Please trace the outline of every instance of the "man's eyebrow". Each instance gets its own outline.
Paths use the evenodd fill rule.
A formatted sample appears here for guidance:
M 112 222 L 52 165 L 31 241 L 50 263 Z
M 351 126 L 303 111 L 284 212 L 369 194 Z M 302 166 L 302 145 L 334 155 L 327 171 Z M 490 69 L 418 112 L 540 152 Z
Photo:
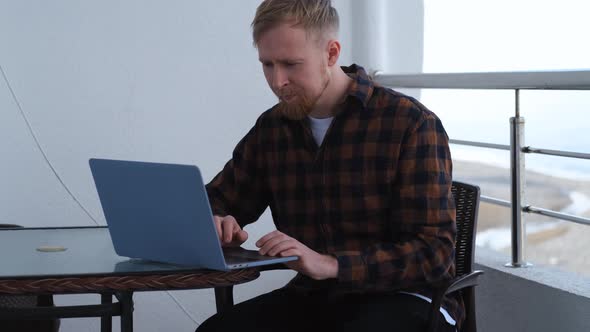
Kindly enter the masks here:
M 301 58 L 286 58 L 284 59 L 277 59 L 276 61 L 280 63 L 301 62 L 302 62 L 305 60 Z M 270 60 L 259 58 L 259 60 L 261 63 L 270 62 Z

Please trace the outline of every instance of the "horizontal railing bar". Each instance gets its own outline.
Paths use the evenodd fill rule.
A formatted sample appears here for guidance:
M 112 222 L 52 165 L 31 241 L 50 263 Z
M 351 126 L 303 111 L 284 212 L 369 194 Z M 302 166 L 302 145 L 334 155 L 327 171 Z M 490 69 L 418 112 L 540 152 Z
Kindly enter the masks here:
M 573 222 L 585 225 L 590 225 L 590 219 L 576 216 L 569 214 L 554 211 L 538 207 L 532 206 L 527 206 L 523 208 L 524 212 L 528 213 L 532 213 L 564 220 Z M 487 196 L 481 195 L 480 197 L 481 201 L 489 203 L 506 207 L 511 207 L 511 203 L 508 201 L 495 198 Z
M 586 153 L 572 152 L 568 151 L 554 150 L 547 149 L 535 148 L 528 146 L 527 147 L 523 147 L 523 152 L 528 153 L 533 153 L 547 155 L 566 157 L 573 158 L 586 159 L 590 159 L 590 154 Z
M 493 204 L 507 207 L 511 207 L 511 203 L 508 201 L 495 198 L 488 196 L 480 195 L 480 197 L 481 201 Z
M 533 206 L 527 206 L 523 208 L 523 211 L 529 213 L 533 213 L 545 216 L 550 217 L 556 218 L 573 222 L 580 224 L 586 225 L 590 225 L 590 219 L 576 216 L 564 213 L 554 211 L 546 209 Z
M 510 150 L 510 146 L 509 145 L 505 145 L 490 143 L 479 142 L 473 141 L 450 139 L 449 142 L 453 144 L 465 145 L 472 146 L 488 148 L 506 150 Z
M 528 89 L 533 90 L 537 89 L 546 90 L 590 90 L 590 70 L 565 70 L 559 71 L 513 72 L 461 73 L 400 74 L 387 74 L 376 72 L 374 76 L 375 81 L 386 86 L 405 88 L 445 89 L 504 89 L 515 90 Z M 560 219 L 590 226 L 590 219 L 532 206 L 525 206 L 522 211 Z M 528 153 L 533 153 L 581 159 L 590 159 L 590 154 L 584 153 L 535 148 L 531 147 L 524 147 L 521 152 Z M 450 139 L 450 143 L 455 144 L 504 150 L 510 150 L 510 145 L 505 145 L 462 140 Z M 511 208 L 511 202 L 482 195 L 480 195 L 482 201 Z
M 454 89 L 532 89 L 559 90 L 590 90 L 590 71 L 586 70 L 564 70 L 562 71 L 537 71 L 515 72 L 492 72 L 470 73 L 431 73 L 409 74 L 387 74 L 376 72 L 373 79 L 384 86 L 406 88 Z

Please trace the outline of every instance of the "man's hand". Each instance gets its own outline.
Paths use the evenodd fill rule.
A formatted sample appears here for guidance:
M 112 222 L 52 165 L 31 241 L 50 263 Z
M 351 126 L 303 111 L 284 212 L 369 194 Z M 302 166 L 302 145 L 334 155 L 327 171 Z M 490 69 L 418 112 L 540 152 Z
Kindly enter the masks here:
M 260 248 L 259 252 L 264 255 L 284 257 L 285 256 L 299 256 L 298 260 L 285 263 L 288 267 L 312 278 L 317 280 L 321 280 L 331 278 L 336 278 L 338 273 L 338 263 L 335 257 L 328 255 L 323 255 L 316 252 L 295 239 L 279 231 L 274 231 L 259 239 L 255 245 Z
M 236 220 L 233 216 L 229 215 L 223 217 L 215 215 L 214 220 L 215 226 L 222 246 L 239 246 L 243 243 L 248 239 L 248 235 L 246 231 L 242 230 Z

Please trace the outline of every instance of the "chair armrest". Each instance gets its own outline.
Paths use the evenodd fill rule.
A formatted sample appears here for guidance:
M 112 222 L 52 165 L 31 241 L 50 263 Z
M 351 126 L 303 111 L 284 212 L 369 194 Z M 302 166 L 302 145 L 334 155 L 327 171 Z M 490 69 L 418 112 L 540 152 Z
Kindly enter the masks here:
M 450 294 L 462 289 L 476 286 L 478 283 L 478 278 L 485 273 L 479 269 L 468 274 L 439 283 L 434 286 L 434 291 L 430 309 L 428 332 L 435 332 L 438 324 L 439 313 L 442 301 L 445 295 Z
M 445 288 L 441 288 L 436 292 L 442 292 L 442 296 L 449 294 L 467 287 L 472 287 L 478 285 L 478 277 L 484 273 L 482 270 L 477 270 L 470 273 L 457 278 L 451 279 L 448 283 Z
M 0 222 L 0 228 L 5 228 L 9 229 L 14 228 L 22 228 L 24 227 L 19 225 L 13 224 L 1 224 Z

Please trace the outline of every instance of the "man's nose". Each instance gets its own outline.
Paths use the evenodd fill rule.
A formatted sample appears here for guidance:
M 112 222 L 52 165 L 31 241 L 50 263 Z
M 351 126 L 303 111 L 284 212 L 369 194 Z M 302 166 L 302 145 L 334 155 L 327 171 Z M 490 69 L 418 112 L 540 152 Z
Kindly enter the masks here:
M 288 77 L 285 72 L 285 71 L 280 68 L 276 68 L 279 66 L 276 66 L 273 71 L 273 80 L 272 85 L 273 83 L 273 88 L 276 90 L 280 89 L 284 87 L 289 84 Z

